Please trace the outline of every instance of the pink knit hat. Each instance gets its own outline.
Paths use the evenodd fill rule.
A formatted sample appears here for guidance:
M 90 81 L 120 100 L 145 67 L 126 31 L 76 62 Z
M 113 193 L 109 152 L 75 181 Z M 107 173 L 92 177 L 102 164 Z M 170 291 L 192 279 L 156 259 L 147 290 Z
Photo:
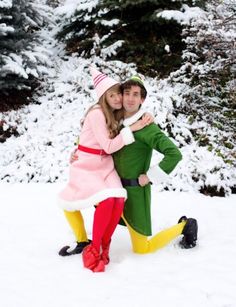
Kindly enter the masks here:
M 97 69 L 91 66 L 90 65 L 90 70 L 93 80 L 95 90 L 99 99 L 108 89 L 117 84 L 119 84 L 119 82 L 98 71 Z

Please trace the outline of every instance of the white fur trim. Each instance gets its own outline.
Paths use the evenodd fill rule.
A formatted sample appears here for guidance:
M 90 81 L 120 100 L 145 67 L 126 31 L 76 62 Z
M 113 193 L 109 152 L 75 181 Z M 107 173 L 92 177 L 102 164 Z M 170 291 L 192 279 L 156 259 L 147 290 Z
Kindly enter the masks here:
M 154 183 L 155 184 L 159 184 L 166 181 L 169 177 L 169 175 L 162 170 L 158 165 L 156 165 L 154 166 L 148 170 L 147 175 L 150 181 Z
M 123 188 L 115 188 L 113 189 L 107 189 L 100 191 L 92 196 L 82 200 L 70 201 L 65 200 L 59 197 L 58 202 L 58 206 L 64 210 L 71 211 L 75 211 L 86 208 L 91 207 L 106 199 L 111 197 L 122 198 L 127 198 L 127 191 Z
M 126 127 L 124 128 L 120 131 L 120 132 L 124 141 L 125 145 L 128 145 L 134 142 L 135 140 L 132 132 L 130 128 L 131 127 Z
M 130 117 L 127 118 L 123 120 L 123 126 L 126 127 L 131 125 L 137 121 L 138 120 L 139 120 L 146 111 L 141 109 L 140 109 L 136 112 L 138 113 L 136 113 Z

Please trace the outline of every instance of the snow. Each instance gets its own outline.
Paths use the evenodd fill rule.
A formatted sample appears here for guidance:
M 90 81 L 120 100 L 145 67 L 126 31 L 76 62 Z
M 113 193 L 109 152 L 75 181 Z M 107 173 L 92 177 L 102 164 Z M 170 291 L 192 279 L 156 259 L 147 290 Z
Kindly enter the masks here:
M 165 45 L 164 49 L 168 54 L 170 51 L 170 46 L 169 45 Z
M 118 46 L 122 45 L 122 41 L 117 41 L 112 45 L 102 50 L 102 58 L 98 58 L 95 53 L 88 59 L 84 59 L 76 54 L 67 55 L 65 51 L 65 45 L 57 40 L 55 36 L 63 24 L 76 10 L 78 6 L 92 9 L 96 4 L 98 0 L 67 0 L 61 2 L 60 6 L 53 11 L 55 15 L 51 16 L 52 9 L 48 10 L 51 23 L 40 31 L 43 45 L 35 45 L 33 52 L 24 51 L 23 56 L 32 63 L 39 62 L 37 67 L 23 67 L 17 63 L 15 57 L 6 63 L 11 71 L 17 71 L 27 78 L 29 74 L 35 75 L 39 74 L 43 75 L 42 90 L 32 98 L 37 103 L 24 107 L 20 110 L 0 114 L 0 119 L 8 129 L 16 128 L 20 136 L 10 138 L 0 145 L 0 180 L 11 183 L 24 182 L 65 182 L 67 177 L 68 157 L 80 132 L 80 122 L 86 111 L 96 101 L 91 77 L 88 68 L 91 63 L 97 65 L 103 72 L 116 79 L 123 81 L 138 72 L 134 63 L 125 64 L 119 61 L 109 61 L 105 60 L 106 55 L 115 53 Z M 188 80 L 175 72 L 171 74 L 169 78 L 161 80 L 142 76 L 149 94 L 143 108 L 154 115 L 156 123 L 168 134 L 171 129 L 173 140 L 180 149 L 183 155 L 183 159 L 176 170 L 171 176 L 167 186 L 169 190 L 197 192 L 207 183 L 214 184 L 219 191 L 222 187 L 227 195 L 231 193 L 230 187 L 234 186 L 236 182 L 235 168 L 231 165 L 226 163 L 213 151 L 209 151 L 209 147 L 199 147 L 198 140 L 194 139 L 192 131 L 209 138 L 209 143 L 214 144 L 217 138 L 230 139 L 230 134 L 214 129 L 204 121 L 196 122 L 189 117 L 182 114 L 176 114 L 176 108 L 184 107 L 186 102 L 183 98 L 183 93 L 190 94 L 192 90 L 188 84 Z M 207 65 L 193 65 L 186 63 L 186 67 L 190 65 L 192 71 L 206 73 Z M 161 155 L 154 153 L 152 164 L 160 162 Z M 195 12 L 195 8 L 184 7 L 186 13 Z M 226 154 L 230 156 L 231 149 L 225 148 Z M 189 58 L 194 57 L 190 52 L 184 55 Z M 166 44 L 165 49 L 168 53 L 170 47 Z M 183 66 L 180 70 L 184 72 L 186 68 Z M 98 42 L 104 38 L 97 37 Z M 57 24 L 59 18 L 62 22 Z
M 5 307 L 13 307 L 17 306 L 28 307 L 49 307 L 54 306 L 61 307 L 68 306 L 72 307 L 83 306 L 89 307 L 100 306 L 160 306 L 171 307 L 176 306 L 191 307 L 235 307 L 236 297 L 235 291 L 236 251 L 235 239 L 236 235 L 235 221 L 236 209 L 236 195 L 227 198 L 207 197 L 197 193 L 160 192 L 154 185 L 152 203 L 153 233 L 172 225 L 184 214 L 198 219 L 199 227 L 199 238 L 197 247 L 190 250 L 184 250 L 179 248 L 177 239 L 162 249 L 152 254 L 144 255 L 137 255 L 132 252 L 128 233 L 125 227 L 118 226 L 113 237 L 111 249 L 111 262 L 106 268 L 106 273 L 93 273 L 83 267 L 80 254 L 64 258 L 57 255 L 58 251 L 63 245 L 73 243 L 74 238 L 61 210 L 57 207 L 56 198 L 58 191 L 62 188 L 62 184 L 8 184 L 0 183 L 0 203 L 1 207 L 0 224 L 1 241 L 0 272 L 1 305 Z M 89 238 L 91 235 L 93 209 L 85 209 L 83 213 Z
M 59 57 L 56 52 L 60 53 L 60 49 L 55 51 L 55 44 L 49 40 L 51 44 L 48 49 L 48 54 L 54 55 L 54 67 L 47 69 L 47 75 L 52 76 L 45 79 L 45 94 L 36 98 L 40 104 L 27 106 L 20 110 L 1 115 L 7 126 L 17 126 L 17 130 L 21 135 L 17 137 L 10 137 L 6 142 L 1 144 L 0 157 L 0 165 L 5 166 L 0 168 L 0 178 L 6 182 L 53 182 L 58 180 L 62 182 L 66 180 L 66 172 L 68 165 L 68 158 L 80 131 L 80 122 L 89 106 L 94 103 L 95 95 L 92 90 L 92 80 L 88 68 L 91 62 L 101 64 L 104 72 L 118 80 L 127 78 L 129 74 L 134 75 L 136 71 L 131 65 L 127 65 L 117 61 L 108 63 L 106 68 L 103 60 L 94 57 L 94 61 L 75 57 Z M 231 193 L 228 188 L 236 180 L 234 167 L 226 166 L 221 158 L 214 155 L 205 147 L 199 147 L 193 139 L 188 145 L 184 138 L 191 137 L 190 128 L 198 129 L 199 128 L 210 129 L 207 124 L 203 122 L 191 127 L 186 118 L 180 116 L 176 118 L 172 113 L 173 101 L 177 107 L 182 103 L 180 93 L 187 90 L 187 86 L 182 83 L 171 84 L 166 80 L 157 81 L 149 78 L 144 78 L 145 85 L 148 91 L 148 97 L 143 107 L 155 116 L 155 121 L 164 129 L 169 122 L 173 123 L 172 132 L 174 133 L 176 146 L 182 146 L 181 150 L 183 158 L 176 171 L 170 178 L 168 188 L 180 191 L 198 191 L 204 184 L 204 177 L 210 176 L 209 182 L 214 183 L 218 188 L 223 187 L 227 193 Z M 192 179 L 192 173 L 200 177 L 197 183 Z M 154 153 L 154 162 L 161 157 L 158 153 Z M 210 174 L 217 169 L 221 169 L 215 175 Z M 124 71 L 124 77 L 120 73 Z
M 55 10 L 56 14 L 60 15 L 64 15 L 67 18 L 71 18 L 69 17 L 73 16 L 74 12 L 78 10 L 82 11 L 85 10 L 92 11 L 93 8 L 97 5 L 98 1 L 99 0 L 65 0 L 64 3 Z
M 161 17 L 168 20 L 173 19 L 177 21 L 178 23 L 183 24 L 189 24 L 191 20 L 195 19 L 195 20 L 199 18 L 200 17 L 204 19 L 206 16 L 204 11 L 198 7 L 189 7 L 188 5 L 184 4 L 181 10 L 183 11 L 173 10 L 164 10 L 158 13 L 157 16 L 157 17 Z
M 106 20 L 102 20 L 100 21 L 102 25 L 106 26 L 110 26 L 111 28 L 111 26 L 119 24 L 120 20 L 118 19 L 113 19 L 109 21 Z
M 28 79 L 28 76 L 22 65 L 22 59 L 19 57 L 13 55 L 15 54 L 11 54 L 8 56 L 3 56 L 3 59 L 6 64 L 4 65 L 2 65 L 2 70 L 6 72 L 5 73 L 9 74 L 10 73 L 15 74 L 21 76 L 26 79 Z
M 12 6 L 12 0 L 0 0 L 0 8 L 11 8 Z
M 106 55 L 111 56 L 111 55 L 115 55 L 116 54 L 116 50 L 122 46 L 124 42 L 123 40 L 119 40 L 117 41 L 108 47 L 103 49 L 102 53 L 101 54 L 102 58 L 104 56 L 105 59 Z
M 236 182 L 235 168 L 225 164 L 223 160 L 204 147 L 199 147 L 196 141 L 191 138 L 190 129 L 209 131 L 212 139 L 218 137 L 217 132 L 205 122 L 189 124 L 189 117 L 173 115 L 174 105 L 178 107 L 183 104 L 181 93 L 189 91 L 188 82 L 172 73 L 173 82 L 168 79 L 161 80 L 143 78 L 148 91 L 148 98 L 143 107 L 155 116 L 155 120 L 165 132 L 171 123 L 175 143 L 182 148 L 183 159 L 171 176 L 167 184 L 169 192 L 164 191 L 164 186 L 153 186 L 152 212 L 153 220 L 153 234 L 174 224 L 183 215 L 197 218 L 199 223 L 199 238 L 197 247 L 191 250 L 183 250 L 178 247 L 178 239 L 151 255 L 136 255 L 131 250 L 129 235 L 124 227 L 118 226 L 113 238 L 111 250 L 111 262 L 107 267 L 105 273 L 95 274 L 83 268 L 80 254 L 62 259 L 57 252 L 64 244 L 73 244 L 74 238 L 61 210 L 57 207 L 56 198 L 68 177 L 68 159 L 80 130 L 80 122 L 87 108 L 94 102 L 95 95 L 92 90 L 92 82 L 88 68 L 91 63 L 96 64 L 107 74 L 116 79 L 124 80 L 137 73 L 134 63 L 125 64 L 119 61 L 106 61 L 91 54 L 90 60 L 78 58 L 76 54 L 66 55 L 63 44 L 54 38 L 61 25 L 55 21 L 70 18 L 78 8 L 92 11 L 98 0 L 64 0 L 59 8 L 54 9 L 54 19 L 49 27 L 42 30 L 40 34 L 43 39 L 42 46 L 35 46 L 34 52 L 24 51 L 23 55 L 33 63 L 39 61 L 38 70 L 28 68 L 24 70 L 14 57 L 5 62 L 10 70 L 21 74 L 27 78 L 29 73 L 37 75 L 37 72 L 45 75 L 42 85 L 44 92 L 34 95 L 36 103 L 18 110 L 0 114 L 0 120 L 3 124 L 3 131 L 16 126 L 20 136 L 7 139 L 5 143 L 0 143 L 0 204 L 1 208 L 0 223 L 1 252 L 0 257 L 0 279 L 1 305 L 5 307 L 32 307 L 123 306 L 204 307 L 236 307 L 236 297 L 235 290 L 236 252 L 235 237 L 236 195 L 230 195 L 229 187 Z M 205 13 L 197 8 L 190 8 L 185 5 L 182 11 L 165 11 L 159 14 L 165 18 L 173 18 L 182 23 L 187 23 L 197 17 L 205 18 Z M 228 197 L 223 198 L 202 196 L 198 192 L 205 183 L 219 188 L 224 188 Z M 83 211 L 89 237 L 91 238 L 93 214 L 93 209 L 87 209 Z M 117 46 L 123 42 L 119 41 L 103 50 L 103 55 L 115 53 Z M 9 8 L 12 4 L 12 0 L 0 0 L 0 8 Z M 191 66 L 191 70 L 198 69 L 199 73 L 206 73 L 206 65 Z M 12 31 L 11 27 L 0 24 L 1 34 Z M 161 160 L 161 155 L 154 153 L 152 165 Z M 187 51 L 184 56 L 190 59 L 197 55 Z M 165 45 L 166 52 L 170 52 L 170 47 Z M 47 21 L 47 10 L 45 9 L 44 16 Z M 229 40 L 233 32 L 228 31 Z M 111 24 L 118 21 L 112 19 Z M 186 142 L 188 136 L 191 142 Z M 39 7 L 43 1 L 39 0 Z
M 9 26 L 8 27 L 5 23 L 1 23 L 0 26 L 0 35 L 5 36 L 9 34 L 7 33 L 13 33 L 15 31 L 13 27 Z
M 31 80 L 33 76 L 37 79 L 42 79 L 43 75 L 47 73 L 47 65 L 51 65 L 51 60 L 46 48 L 42 46 L 43 36 L 44 30 L 37 33 L 29 33 L 28 37 L 24 37 L 20 36 L 19 40 L 16 44 L 17 35 L 13 35 L 9 41 L 9 37 L 7 37 L 8 44 L 13 46 L 1 50 L 1 76 L 7 78 L 8 82 L 2 81 L 1 89 L 15 87 L 19 90 L 24 89 L 30 89 L 30 81 L 26 83 L 20 79 Z M 0 15 L 0 20 L 10 22 L 14 14 L 14 10 L 22 14 L 22 17 L 25 23 L 24 27 L 19 23 L 10 26 L 0 22 L 0 36 L 6 36 L 10 33 L 15 34 L 22 31 L 28 32 L 33 30 L 29 27 L 34 27 L 36 28 L 48 25 L 53 23 L 51 15 L 53 10 L 48 5 L 38 4 L 33 5 L 32 2 L 28 4 L 26 12 L 20 12 L 18 5 L 23 5 L 23 2 L 17 3 L 14 2 L 14 9 L 10 9 L 4 13 Z M 8 8 L 12 7 L 12 2 L 0 2 L 0 7 L 2 6 Z M 51 38 L 47 38 L 43 45 L 47 45 Z M 14 81 L 12 75 L 16 76 L 17 81 L 13 87 Z M 13 53 L 10 51 L 16 49 Z M 31 36 L 31 42 L 30 39 L 30 34 Z

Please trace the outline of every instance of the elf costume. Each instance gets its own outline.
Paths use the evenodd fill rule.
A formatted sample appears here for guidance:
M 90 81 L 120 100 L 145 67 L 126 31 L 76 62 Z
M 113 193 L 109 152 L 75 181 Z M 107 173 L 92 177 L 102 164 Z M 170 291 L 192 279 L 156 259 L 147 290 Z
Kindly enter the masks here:
M 109 197 L 121 197 L 126 198 L 126 191 L 122 186 L 118 175 L 114 167 L 114 163 L 111 154 L 120 149 L 124 146 L 133 142 L 134 140 L 133 134 L 128 126 L 123 128 L 115 138 L 111 139 L 107 128 L 106 119 L 100 106 L 97 103 L 88 113 L 85 119 L 80 135 L 80 144 L 78 147 L 78 160 L 71 164 L 68 183 L 64 190 L 59 194 L 59 206 L 68 211 L 74 211 L 89 207 Z M 91 67 L 91 72 L 98 99 L 111 87 L 119 83 Z
M 97 104 L 86 115 L 80 136 L 80 143 L 78 147 L 78 160 L 71 164 L 68 184 L 59 195 L 59 205 L 64 210 L 66 217 L 70 224 L 76 236 L 78 241 L 84 240 L 82 247 L 79 241 L 78 245 L 72 253 L 82 252 L 82 248 L 88 242 L 81 214 L 78 210 L 91 206 L 97 205 L 94 216 L 93 228 L 92 243 L 83 249 L 83 262 L 85 267 L 95 272 L 100 272 L 104 271 L 104 265 L 109 262 L 109 248 L 112 235 L 119 221 L 124 205 L 124 201 L 127 195 L 126 191 L 122 186 L 120 179 L 114 167 L 114 163 L 111 154 L 126 145 L 131 143 L 135 140 L 129 127 L 125 127 L 117 136 L 111 139 L 107 128 L 106 119 L 101 107 Z M 98 99 L 109 89 L 113 86 L 119 83 L 91 67 L 91 69 L 94 85 Z M 66 255 L 68 247 L 64 247 L 60 252 L 61 255 Z
M 180 223 L 170 228 L 159 233 L 149 240 L 148 237 L 152 234 L 151 223 L 151 189 L 150 184 L 143 187 L 139 186 L 138 181 L 138 177 L 142 174 L 146 174 L 152 182 L 160 182 L 168 176 L 182 158 L 180 151 L 176 146 L 161 130 L 156 124 L 152 124 L 134 133 L 135 142 L 124 147 L 113 155 L 115 167 L 127 191 L 128 197 L 125 203 L 123 214 L 123 223 L 125 223 L 130 233 L 134 252 L 141 253 L 145 253 L 152 252 L 165 245 L 182 233 L 187 220 L 180 221 Z M 158 165 L 151 169 L 150 166 L 153 148 L 165 156 Z M 140 118 L 145 113 L 141 108 L 136 114 L 124 120 L 123 125 L 125 128 Z

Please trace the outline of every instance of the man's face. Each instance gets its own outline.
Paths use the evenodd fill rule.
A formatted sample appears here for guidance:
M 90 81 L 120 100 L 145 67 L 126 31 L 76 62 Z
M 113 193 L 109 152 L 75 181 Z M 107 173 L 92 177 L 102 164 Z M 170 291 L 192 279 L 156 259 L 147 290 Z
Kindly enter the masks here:
M 141 96 L 141 88 L 138 86 L 131 86 L 131 88 L 129 89 L 125 89 L 123 92 L 123 106 L 126 112 L 130 114 L 130 115 L 134 114 L 138 111 L 140 106 L 144 101 L 144 100 Z

